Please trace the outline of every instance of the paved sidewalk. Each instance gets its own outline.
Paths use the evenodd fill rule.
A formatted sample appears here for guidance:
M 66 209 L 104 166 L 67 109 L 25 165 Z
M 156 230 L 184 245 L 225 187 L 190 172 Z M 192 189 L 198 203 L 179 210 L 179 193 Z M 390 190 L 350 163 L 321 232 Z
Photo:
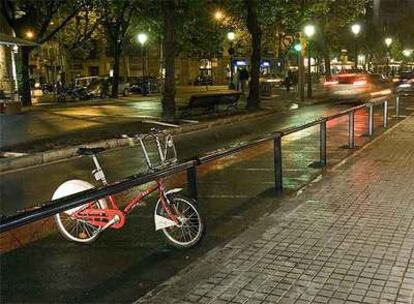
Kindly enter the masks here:
M 331 170 L 320 180 L 314 183 L 297 196 L 288 198 L 278 211 L 266 216 L 240 236 L 223 248 L 214 251 L 164 284 L 157 290 L 140 299 L 136 303 L 244 303 L 248 304 L 271 303 L 414 303 L 414 117 L 410 117 L 358 152 L 341 165 Z

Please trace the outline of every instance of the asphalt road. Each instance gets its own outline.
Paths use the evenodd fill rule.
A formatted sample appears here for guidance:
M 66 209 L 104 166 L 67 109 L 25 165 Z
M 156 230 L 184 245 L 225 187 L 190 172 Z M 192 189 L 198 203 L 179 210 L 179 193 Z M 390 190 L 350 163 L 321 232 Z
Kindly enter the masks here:
M 1 237 L 3 251 L 7 239 L 18 248 L 2 255 L 1 262 L 1 301 L 5 303 L 15 302 L 118 303 L 130 303 L 165 280 L 208 251 L 222 244 L 242 231 L 263 214 L 278 207 L 279 200 L 275 198 L 273 190 L 272 147 L 266 144 L 258 148 L 250 150 L 204 166 L 199 169 L 199 202 L 207 221 L 208 232 L 201 246 L 185 252 L 175 251 L 166 246 L 159 234 L 154 233 L 150 205 L 137 209 L 122 231 L 109 230 L 92 246 L 81 246 L 64 241 L 57 233 L 50 220 Z M 325 104 L 301 108 L 284 115 L 276 115 L 223 127 L 177 136 L 176 143 L 181 159 L 253 138 L 281 128 L 302 123 L 344 109 L 350 105 Z M 79 158 L 7 174 L 1 175 L 1 211 L 9 214 L 21 208 L 32 206 L 37 202 L 48 200 L 56 187 L 65 180 L 76 177 L 91 181 L 89 173 L 93 166 L 87 157 Z M 283 144 L 284 181 L 288 192 L 296 190 L 307 183 L 320 173 L 320 169 L 313 169 L 308 166 L 319 157 L 318 128 L 313 128 L 284 138 Z M 102 162 L 110 182 L 143 170 L 142 157 L 136 147 L 102 153 Z M 347 142 L 347 122 L 343 119 L 328 122 L 328 160 L 330 165 L 337 163 L 352 152 L 342 147 Z M 365 137 L 367 117 L 365 111 L 356 114 L 356 145 L 361 146 L 369 139 Z M 186 183 L 182 175 L 166 181 L 171 185 Z M 381 110 L 376 111 L 376 125 L 381 125 Z M 413 100 L 404 99 L 402 107 L 412 107 Z M 121 198 L 131 196 L 130 191 Z
M 151 128 L 159 125 L 161 113 L 160 95 L 145 96 L 131 95 L 115 100 L 94 100 L 83 102 L 43 105 L 45 106 L 33 106 L 31 110 L 15 115 L 2 115 L 0 121 L 0 151 L 20 152 L 35 151 L 41 151 L 53 149 L 57 146 L 74 145 L 79 138 L 86 137 L 95 140 L 114 137 L 114 134 L 120 133 L 126 125 L 134 125 L 137 131 L 142 133 Z M 337 85 L 329 88 L 314 86 L 314 96 L 320 97 L 328 94 L 333 98 L 345 98 L 365 91 L 361 88 L 357 89 L 349 85 Z M 276 95 L 269 100 L 263 100 L 262 105 L 266 108 L 281 108 L 290 101 L 295 100 L 295 92 L 288 93 L 282 88 L 276 91 Z M 195 92 L 199 93 L 200 88 L 197 87 L 188 92 L 181 92 L 177 102 L 178 106 L 188 103 L 189 96 Z M 244 108 L 244 100 L 240 101 L 240 108 Z M 215 88 L 222 90 L 222 86 Z M 179 124 L 186 123 L 179 120 Z M 95 135 L 100 132 L 100 136 Z

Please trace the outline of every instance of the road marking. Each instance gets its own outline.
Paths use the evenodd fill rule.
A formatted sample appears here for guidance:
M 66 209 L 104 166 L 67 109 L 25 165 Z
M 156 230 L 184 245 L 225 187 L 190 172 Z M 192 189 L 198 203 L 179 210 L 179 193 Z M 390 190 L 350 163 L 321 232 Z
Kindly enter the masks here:
M 179 125 L 172 124 L 164 122 L 157 121 L 151 120 L 144 120 L 141 122 L 146 123 L 150 123 L 164 126 L 168 126 L 172 127 L 179 128 Z

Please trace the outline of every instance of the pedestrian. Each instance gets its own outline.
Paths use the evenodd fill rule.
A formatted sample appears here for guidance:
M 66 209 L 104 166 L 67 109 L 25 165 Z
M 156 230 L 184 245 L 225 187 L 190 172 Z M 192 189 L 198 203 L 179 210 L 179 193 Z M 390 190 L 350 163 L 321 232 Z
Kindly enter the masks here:
M 245 94 L 247 82 L 249 78 L 249 74 L 246 68 L 244 68 L 240 71 L 239 76 L 239 77 L 241 88 L 241 90 L 243 95 Z
M 290 87 L 292 84 L 293 77 L 292 72 L 289 68 L 288 70 L 285 78 L 285 84 L 287 92 L 290 92 Z

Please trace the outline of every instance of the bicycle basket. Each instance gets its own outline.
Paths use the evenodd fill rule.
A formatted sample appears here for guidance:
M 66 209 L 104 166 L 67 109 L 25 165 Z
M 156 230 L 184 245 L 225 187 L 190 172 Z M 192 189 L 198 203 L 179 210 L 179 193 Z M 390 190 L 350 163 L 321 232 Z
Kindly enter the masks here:
M 149 133 L 138 137 L 142 150 L 143 150 L 145 162 L 149 170 L 161 169 L 166 167 L 177 162 L 177 155 L 173 139 L 171 134 L 158 133 L 154 134 Z

